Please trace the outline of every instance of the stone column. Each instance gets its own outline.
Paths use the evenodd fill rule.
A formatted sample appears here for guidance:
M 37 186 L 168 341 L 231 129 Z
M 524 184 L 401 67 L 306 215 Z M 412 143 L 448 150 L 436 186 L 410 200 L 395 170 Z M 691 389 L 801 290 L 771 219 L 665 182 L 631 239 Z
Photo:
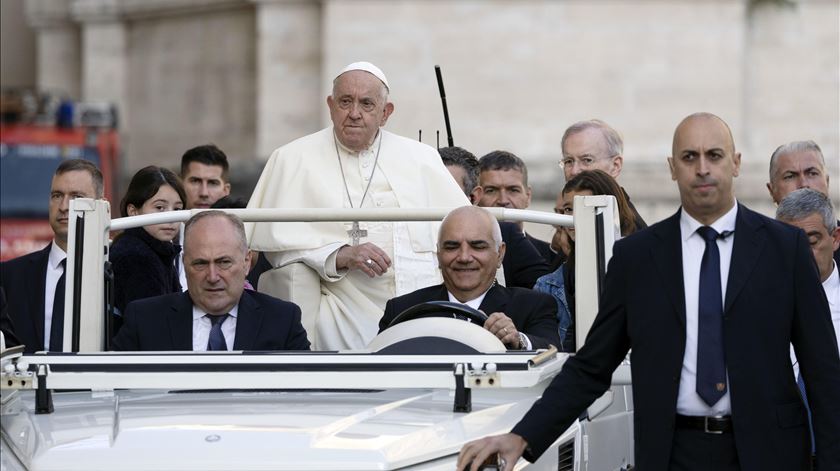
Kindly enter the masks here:
M 36 55 L 36 85 L 39 91 L 58 93 L 72 99 L 79 99 L 81 95 L 81 72 L 80 65 L 81 57 L 80 38 L 78 26 L 74 23 L 69 10 L 70 2 L 56 2 L 48 0 L 33 0 L 25 3 L 27 20 L 32 27 L 36 29 Z
M 290 0 L 257 0 L 257 81 L 256 106 L 257 112 L 256 151 L 259 158 L 265 160 L 275 148 L 321 128 L 321 109 L 326 106 L 322 90 L 323 77 L 321 68 L 322 46 L 322 6 L 320 1 Z
M 125 121 L 128 115 L 127 78 L 128 57 L 127 52 L 127 32 L 116 3 L 97 1 L 78 1 L 73 4 L 73 15 L 81 24 L 81 46 L 83 51 L 81 64 L 81 97 L 83 101 L 112 103 L 117 106 L 121 129 L 128 129 L 130 124 Z

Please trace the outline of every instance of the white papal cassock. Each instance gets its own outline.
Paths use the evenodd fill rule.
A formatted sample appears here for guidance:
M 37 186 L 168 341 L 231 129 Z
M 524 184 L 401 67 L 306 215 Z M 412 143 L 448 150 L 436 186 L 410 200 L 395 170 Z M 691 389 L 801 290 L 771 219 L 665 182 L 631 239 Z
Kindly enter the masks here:
M 392 267 L 382 276 L 370 278 L 360 270 L 336 271 L 335 259 L 338 249 L 351 243 L 349 233 L 351 222 L 296 223 L 277 222 L 246 224 L 251 250 L 262 250 L 275 268 L 301 261 L 319 273 L 321 280 L 321 299 L 318 313 L 303 313 L 304 325 L 315 348 L 323 350 L 364 348 L 376 334 L 386 301 L 390 298 L 441 282 L 435 254 L 439 222 L 361 222 L 360 227 L 368 233 L 359 243 L 371 242 L 383 249 L 393 261 Z M 457 207 L 470 204 L 433 147 L 381 130 L 368 149 L 355 153 L 344 147 L 334 138 L 333 127 L 294 141 L 274 151 L 266 165 L 248 204 L 248 208 L 358 208 L 369 179 L 373 178 L 361 208 L 392 208 Z M 381 148 L 375 172 L 373 168 L 381 139 Z

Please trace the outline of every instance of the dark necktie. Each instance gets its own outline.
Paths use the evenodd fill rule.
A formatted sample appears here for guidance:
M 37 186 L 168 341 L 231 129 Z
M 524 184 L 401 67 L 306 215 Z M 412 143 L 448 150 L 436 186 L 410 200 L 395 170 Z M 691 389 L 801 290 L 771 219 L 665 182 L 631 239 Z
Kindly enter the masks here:
M 221 329 L 224 322 L 230 314 L 224 314 L 222 315 L 207 315 L 212 325 L 208 341 L 207 350 L 210 351 L 226 351 L 227 347 L 225 339 Z
M 705 251 L 701 261 L 699 291 L 696 392 L 710 406 L 716 404 L 725 393 L 727 388 L 723 340 L 723 306 L 721 285 L 720 256 L 716 241 L 720 235 L 710 226 L 703 226 L 696 230 L 706 242 Z
M 61 351 L 63 350 L 65 291 L 66 281 L 66 258 L 60 262 L 62 273 L 57 283 L 53 303 L 51 325 L 50 336 L 50 340 L 48 348 L 49 351 Z

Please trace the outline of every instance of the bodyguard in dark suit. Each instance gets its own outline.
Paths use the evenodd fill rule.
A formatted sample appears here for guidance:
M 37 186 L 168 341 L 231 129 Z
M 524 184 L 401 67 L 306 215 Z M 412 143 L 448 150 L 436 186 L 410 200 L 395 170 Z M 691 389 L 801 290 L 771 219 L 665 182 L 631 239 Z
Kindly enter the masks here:
M 63 346 L 64 278 L 67 243 L 69 201 L 77 197 L 101 199 L 103 195 L 103 176 L 94 164 L 86 160 L 70 159 L 59 164 L 52 179 L 49 201 L 49 221 L 55 239 L 43 249 L 0 264 L 0 285 L 6 293 L 9 317 L 15 326 L 15 332 L 28 353 L 45 350 L 61 351 Z
M 250 268 L 250 258 L 243 223 L 238 217 L 219 211 L 210 210 L 196 214 L 185 224 L 184 263 L 189 291 L 135 301 L 127 305 L 125 322 L 114 340 L 115 350 L 221 350 L 309 350 L 309 343 L 300 320 L 301 312 L 297 305 L 244 289 L 246 276 Z
M 381 332 L 402 311 L 417 304 L 435 300 L 458 302 L 481 310 L 490 317 L 483 327 L 494 334 L 510 349 L 528 349 L 547 348 L 550 344 L 559 345 L 556 315 L 556 303 L 551 296 L 521 288 L 506 288 L 495 284 L 495 274 L 505 254 L 506 245 L 502 241 L 498 223 L 488 212 L 480 208 L 465 206 L 452 211 L 442 222 L 438 239 L 437 256 L 444 284 L 425 288 L 389 300 L 386 304 L 384 315 L 379 325 Z
M 570 359 L 539 400 L 510 433 L 473 442 L 462 448 L 458 469 L 480 461 L 491 453 L 500 450 L 510 469 L 521 454 L 533 461 L 579 416 L 580 412 L 609 387 L 612 372 L 630 350 L 633 375 L 636 465 L 640 470 L 810 470 L 810 450 L 806 411 L 791 372 L 789 345 L 793 345 L 801 367 L 813 413 L 820 470 L 839 469 L 840 450 L 840 360 L 826 301 L 804 233 L 762 216 L 735 202 L 732 182 L 740 167 L 740 154 L 736 153 L 729 128 L 718 117 L 704 113 L 688 116 L 676 129 L 670 166 L 673 179 L 677 181 L 682 201 L 681 211 L 666 220 L 615 243 L 599 312 L 582 349 Z

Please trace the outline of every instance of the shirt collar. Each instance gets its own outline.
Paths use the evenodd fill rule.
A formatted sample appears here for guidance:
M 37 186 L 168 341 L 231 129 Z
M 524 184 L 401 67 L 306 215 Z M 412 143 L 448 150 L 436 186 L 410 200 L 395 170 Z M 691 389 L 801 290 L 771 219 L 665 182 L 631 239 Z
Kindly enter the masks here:
M 834 293 L 840 296 L 840 274 L 838 274 L 838 265 L 835 261 L 834 267 L 831 273 L 827 279 L 822 283 L 822 285 L 827 296 L 830 300 L 832 299 L 831 294 Z M 833 299 L 837 299 L 836 297 Z
M 48 259 L 49 267 L 54 270 L 58 270 L 61 262 L 67 258 L 66 252 L 59 247 L 54 240 L 51 243 L 51 247 Z
M 490 289 L 494 286 L 492 284 L 487 290 L 477 297 L 473 299 L 463 302 L 459 301 L 452 293 L 447 290 L 448 297 L 450 302 L 458 303 L 467 305 L 472 308 L 478 310 L 480 306 Z
M 738 204 L 736 200 L 732 208 L 710 225 L 714 229 L 719 233 L 726 231 L 734 232 L 736 223 L 737 212 Z M 683 242 L 696 233 L 697 229 L 704 226 L 704 225 L 691 216 L 683 209 L 680 213 L 680 220 L 681 234 Z
M 208 314 L 196 305 L 194 303 L 192 312 L 193 320 L 199 319 Z M 238 315 L 238 305 L 235 305 L 228 313 L 229 316 L 236 318 Z

